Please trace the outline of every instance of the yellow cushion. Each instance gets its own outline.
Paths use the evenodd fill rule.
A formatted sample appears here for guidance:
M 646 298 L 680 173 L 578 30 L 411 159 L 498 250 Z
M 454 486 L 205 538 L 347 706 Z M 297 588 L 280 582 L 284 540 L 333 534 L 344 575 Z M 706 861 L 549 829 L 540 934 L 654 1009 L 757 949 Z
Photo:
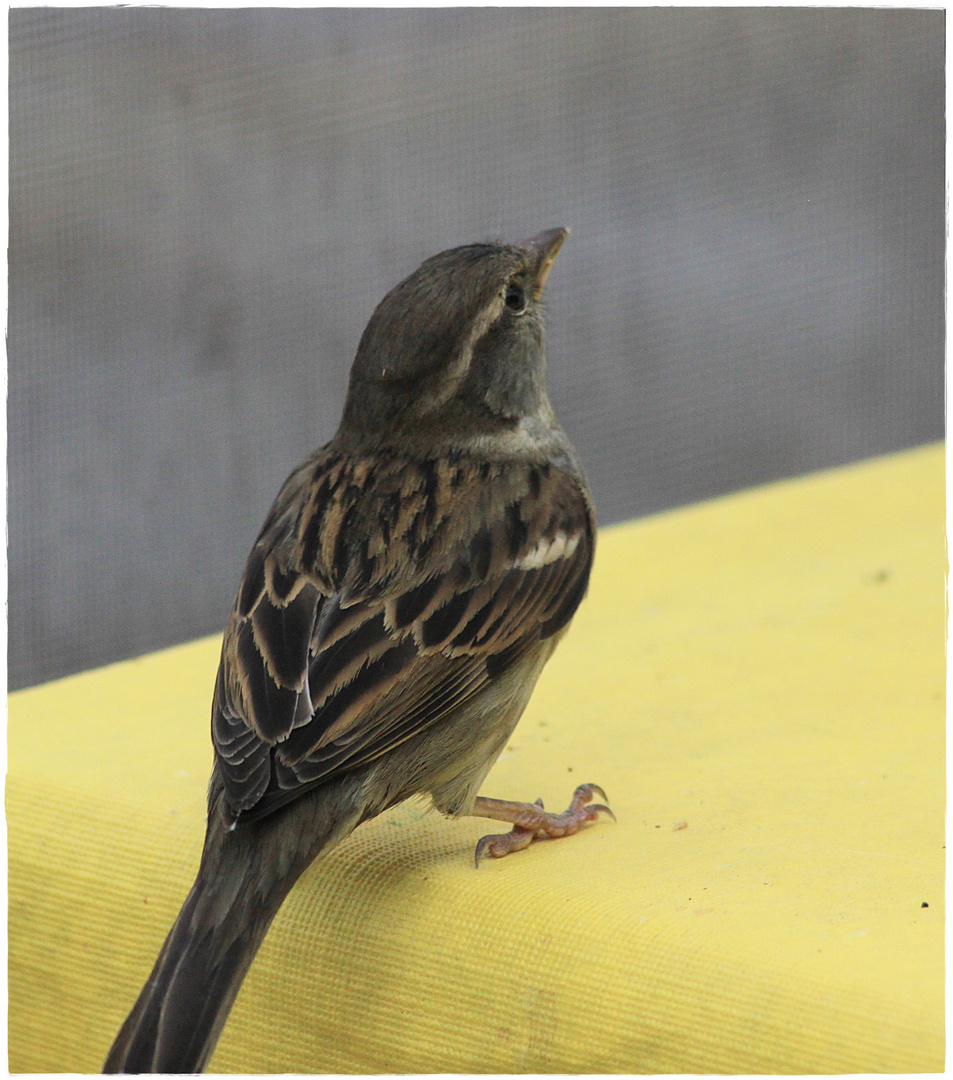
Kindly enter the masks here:
M 942 447 L 934 446 L 713 501 L 602 531 L 590 596 L 543 677 L 509 749 L 489 776 L 484 793 L 564 808 L 577 781 L 603 784 L 619 819 L 473 869 L 473 845 L 494 823 L 444 820 L 412 802 L 367 824 L 302 879 L 285 905 L 246 981 L 211 1065 L 218 1072 L 771 1073 L 936 1071 L 943 1069 L 944 547 Z M 10 1070 L 95 1072 L 147 973 L 194 874 L 201 842 L 210 751 L 207 720 L 219 640 L 207 639 L 11 695 L 9 728 Z

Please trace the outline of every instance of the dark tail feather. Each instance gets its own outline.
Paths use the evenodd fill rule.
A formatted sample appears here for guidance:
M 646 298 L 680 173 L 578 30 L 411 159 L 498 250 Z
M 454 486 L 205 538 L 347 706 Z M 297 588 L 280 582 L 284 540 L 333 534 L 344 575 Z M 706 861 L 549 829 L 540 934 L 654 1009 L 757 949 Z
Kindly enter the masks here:
M 209 911 L 209 889 L 200 874 L 168 936 L 150 976 L 112 1046 L 104 1066 L 104 1073 L 195 1073 L 204 1070 L 242 982 L 286 890 L 265 910 L 250 912 L 244 904 L 234 905 L 219 922 L 202 916 Z
M 216 769 L 210 787 L 209 823 L 199 874 L 167 938 L 151 974 L 109 1052 L 103 1071 L 107 1073 L 193 1073 L 202 1071 L 210 1057 L 244 977 L 274 917 L 297 878 L 321 851 L 326 851 L 382 806 L 369 809 L 360 793 L 363 780 L 357 773 L 326 784 L 263 820 L 234 826 L 225 804 L 224 789 Z

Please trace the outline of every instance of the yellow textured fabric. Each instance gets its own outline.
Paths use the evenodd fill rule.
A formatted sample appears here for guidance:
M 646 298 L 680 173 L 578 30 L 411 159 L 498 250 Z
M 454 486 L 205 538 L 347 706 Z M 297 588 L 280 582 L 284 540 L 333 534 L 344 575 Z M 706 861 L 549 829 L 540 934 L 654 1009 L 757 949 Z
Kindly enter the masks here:
M 602 532 L 591 591 L 484 792 L 563 808 L 579 780 L 604 785 L 619 819 L 473 869 L 472 847 L 493 823 L 445 820 L 412 802 L 367 824 L 303 877 L 277 919 L 245 984 L 211 1065 L 219 1072 L 911 1072 L 943 1069 L 944 572 L 943 451 L 934 446 L 725 498 Z M 211 638 L 12 695 L 9 725 L 10 1068 L 14 1071 L 95 1071 L 145 977 L 193 876 L 200 848 L 210 748 L 206 725 L 219 640 Z

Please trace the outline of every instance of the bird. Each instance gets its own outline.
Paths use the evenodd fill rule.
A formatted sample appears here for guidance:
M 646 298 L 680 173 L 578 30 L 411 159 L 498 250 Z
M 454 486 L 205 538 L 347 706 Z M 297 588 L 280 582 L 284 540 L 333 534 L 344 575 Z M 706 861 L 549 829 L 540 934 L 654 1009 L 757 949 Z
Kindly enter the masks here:
M 479 840 L 474 862 L 519 851 L 538 838 L 571 835 L 603 814 L 614 817 L 598 784 L 582 784 L 563 813 L 547 813 L 542 804 L 503 801 L 478 795 L 483 779 L 508 742 L 535 684 L 587 590 L 596 542 L 595 512 L 579 456 L 558 422 L 547 396 L 541 293 L 568 229 L 555 227 L 519 243 L 485 242 L 452 248 L 428 259 L 384 297 L 369 320 L 353 360 L 341 423 L 333 439 L 296 467 L 281 488 L 252 547 L 224 633 L 212 704 L 214 762 L 208 793 L 207 829 L 197 876 L 148 979 L 104 1061 L 105 1073 L 201 1072 L 206 1066 L 246 973 L 280 905 L 302 872 L 362 823 L 414 795 L 424 795 L 446 816 L 476 815 L 513 826 Z

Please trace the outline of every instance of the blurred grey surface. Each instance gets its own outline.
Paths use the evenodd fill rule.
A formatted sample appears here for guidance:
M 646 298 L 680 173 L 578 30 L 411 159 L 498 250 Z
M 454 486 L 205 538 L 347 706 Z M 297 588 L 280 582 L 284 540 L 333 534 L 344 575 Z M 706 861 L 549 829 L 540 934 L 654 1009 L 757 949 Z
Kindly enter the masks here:
M 10 11 L 9 456 L 9 684 L 13 689 L 221 629 L 248 550 L 279 483 L 300 459 L 334 433 L 358 336 L 379 298 L 424 258 L 446 247 L 493 237 L 516 239 L 559 224 L 573 228 L 548 286 L 550 397 L 588 467 L 603 524 L 941 437 L 943 429 L 944 267 L 944 12 L 848 9 L 600 9 L 240 10 L 31 8 Z

